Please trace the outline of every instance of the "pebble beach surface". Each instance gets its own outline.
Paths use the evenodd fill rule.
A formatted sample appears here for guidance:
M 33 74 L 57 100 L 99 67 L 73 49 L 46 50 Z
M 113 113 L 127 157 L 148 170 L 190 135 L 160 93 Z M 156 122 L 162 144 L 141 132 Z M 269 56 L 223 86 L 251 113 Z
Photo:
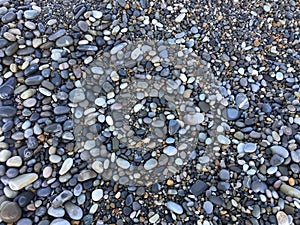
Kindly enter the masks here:
M 161 1 L 143 0 L 136 1 L 116 0 L 76 0 L 18 1 L 0 0 L 0 225 L 10 224 L 25 225 L 102 225 L 110 224 L 213 225 L 296 225 L 300 223 L 300 2 L 292 0 L 274 1 L 165 0 Z M 120 96 L 137 100 L 125 120 L 112 109 L 122 103 Z M 163 93 L 166 85 L 171 94 L 175 92 L 190 103 L 181 105 L 178 109 L 160 96 L 171 97 Z M 142 153 L 125 145 L 123 140 L 136 147 L 153 144 L 152 139 L 147 139 L 149 127 L 159 145 L 155 150 Z M 180 61 L 193 68 L 186 55 L 198 59 L 196 67 L 202 69 L 200 74 L 179 65 Z M 133 79 L 137 79 L 136 90 L 147 90 L 150 94 L 142 91 L 123 93 L 133 85 Z M 113 64 L 126 65 L 115 71 L 110 70 Z M 190 138 L 180 142 L 180 138 L 186 135 L 190 128 Z M 91 76 L 97 83 L 96 88 L 89 83 Z M 141 168 L 140 173 L 131 172 L 132 167 Z M 211 75 L 210 83 L 204 79 L 204 74 Z M 138 183 L 130 184 L 129 177 L 134 177 Z M 120 138 L 123 131 L 130 134 L 124 139 Z M 139 42 L 139 48 L 135 47 L 128 42 Z M 116 173 L 111 169 L 114 165 L 120 168 Z M 109 65 L 104 66 L 103 59 L 109 59 Z M 90 128 L 80 127 L 81 123 L 89 124 Z M 147 83 L 152 79 L 156 81 L 152 86 Z M 149 54 L 143 58 L 144 51 Z

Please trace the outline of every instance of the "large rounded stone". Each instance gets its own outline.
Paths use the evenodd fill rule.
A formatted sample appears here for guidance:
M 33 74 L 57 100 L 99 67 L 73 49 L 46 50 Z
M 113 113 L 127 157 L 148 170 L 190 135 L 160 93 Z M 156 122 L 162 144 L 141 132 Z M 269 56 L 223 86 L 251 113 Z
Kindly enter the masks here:
M 0 207 L 0 217 L 4 222 L 9 223 L 13 223 L 17 221 L 21 218 L 22 214 L 22 210 L 21 209 L 18 205 L 18 204 L 14 202 L 10 202 L 6 201 L 2 203 Z

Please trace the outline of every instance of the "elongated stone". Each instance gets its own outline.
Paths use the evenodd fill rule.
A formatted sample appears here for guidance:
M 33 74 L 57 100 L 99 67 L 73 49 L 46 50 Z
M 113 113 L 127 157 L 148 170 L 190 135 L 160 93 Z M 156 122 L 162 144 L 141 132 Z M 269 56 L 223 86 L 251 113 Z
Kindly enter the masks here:
M 25 187 L 29 185 L 38 179 L 38 175 L 34 173 L 30 173 L 26 174 L 23 174 L 10 180 L 9 181 L 8 183 L 10 188 L 13 190 L 17 191 L 20 190 Z
M 170 201 L 166 203 L 168 204 L 166 205 L 168 209 L 172 211 L 177 214 L 181 214 L 183 213 L 183 209 L 182 206 L 181 206 L 178 204 L 174 202 Z
M 285 194 L 292 197 L 299 198 L 300 198 L 300 190 L 297 189 L 293 187 L 283 183 L 280 187 L 280 191 Z
M 64 175 L 65 174 L 69 171 L 73 164 L 73 159 L 71 158 L 67 158 L 64 162 L 59 172 L 60 175 Z

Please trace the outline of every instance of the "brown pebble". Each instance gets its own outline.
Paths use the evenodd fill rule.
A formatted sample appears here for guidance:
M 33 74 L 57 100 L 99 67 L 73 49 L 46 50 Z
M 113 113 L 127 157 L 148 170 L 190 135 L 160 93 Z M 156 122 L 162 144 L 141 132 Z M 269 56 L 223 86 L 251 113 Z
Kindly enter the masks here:
M 22 214 L 22 210 L 21 209 L 18 205 L 17 203 L 13 202 L 6 201 L 2 203 L 0 207 L 0 217 L 4 222 L 9 223 L 13 223 L 17 221 L 21 218 Z

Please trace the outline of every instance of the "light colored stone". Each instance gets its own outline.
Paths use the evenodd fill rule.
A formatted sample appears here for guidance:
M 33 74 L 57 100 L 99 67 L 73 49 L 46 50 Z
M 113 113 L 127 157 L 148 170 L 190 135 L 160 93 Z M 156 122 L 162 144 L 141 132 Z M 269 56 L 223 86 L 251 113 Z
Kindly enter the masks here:
M 176 147 L 172 146 L 168 146 L 164 148 L 163 151 L 166 155 L 171 156 L 173 156 L 177 154 L 177 150 Z
M 94 161 L 92 164 L 92 169 L 98 173 L 99 174 L 103 173 L 104 168 L 103 167 L 103 163 L 99 161 Z
M 0 162 L 6 162 L 10 157 L 12 153 L 10 152 L 12 151 L 6 150 L 1 150 L 0 153 Z
M 52 225 L 71 225 L 69 221 L 68 223 L 68 221 L 64 219 L 58 218 L 59 219 L 55 219 L 49 224 Z
M 34 173 L 29 173 L 27 174 L 23 174 L 16 177 L 10 180 L 9 180 L 8 184 L 11 189 L 16 191 L 21 189 L 29 185 L 38 179 L 38 175 Z
M 63 163 L 61 168 L 59 172 L 60 175 L 64 175 L 65 174 L 70 170 L 73 165 L 73 159 L 71 158 L 67 158 Z
M 290 223 L 288 217 L 286 213 L 282 211 L 278 211 L 276 215 L 276 220 L 277 218 L 278 225 L 290 225 Z
M 144 165 L 144 167 L 146 170 L 150 170 L 156 167 L 158 163 L 157 160 L 156 160 L 152 158 L 153 159 L 150 159 L 147 161 L 146 162 Z
M 123 169 L 128 169 L 130 167 L 130 163 L 126 160 L 122 158 L 118 158 L 116 161 L 117 165 Z
M 175 19 L 175 22 L 178 23 L 183 22 L 181 21 L 185 18 L 186 14 L 184 13 L 179 14 Z
M 149 222 L 153 224 L 157 222 L 158 221 L 160 217 L 159 218 L 159 214 L 154 214 L 154 215 L 150 217 Z
M 223 135 L 219 135 L 218 134 L 217 139 L 220 144 L 229 145 L 231 142 L 231 140 L 225 136 Z
M 271 149 L 272 153 L 275 154 L 282 156 L 283 158 L 287 158 L 289 155 L 289 154 L 288 150 L 281 146 L 272 146 Z
M 10 158 L 9 158 L 6 163 L 7 166 L 10 167 L 20 167 L 22 164 L 22 158 L 19 156 L 14 156 Z
M 280 191 L 285 194 L 289 196 L 294 197 L 299 199 L 300 197 L 300 190 L 297 189 L 288 185 L 283 183 L 280 187 Z
M 180 215 L 181 214 L 183 213 L 183 209 L 182 206 L 181 206 L 178 204 L 172 201 L 168 201 L 166 205 L 168 209 L 175 213 Z
M 199 113 L 194 113 L 196 114 L 187 114 L 183 116 L 183 120 L 186 124 L 191 125 L 195 125 L 200 124 L 204 121 L 204 117 L 203 114 Z
M 71 219 L 75 220 L 79 220 L 83 217 L 83 213 L 82 209 L 78 206 L 71 202 L 67 202 L 64 206 L 67 213 Z
M 93 201 L 98 201 L 103 198 L 103 190 L 101 189 L 97 189 L 92 192 L 92 197 Z

